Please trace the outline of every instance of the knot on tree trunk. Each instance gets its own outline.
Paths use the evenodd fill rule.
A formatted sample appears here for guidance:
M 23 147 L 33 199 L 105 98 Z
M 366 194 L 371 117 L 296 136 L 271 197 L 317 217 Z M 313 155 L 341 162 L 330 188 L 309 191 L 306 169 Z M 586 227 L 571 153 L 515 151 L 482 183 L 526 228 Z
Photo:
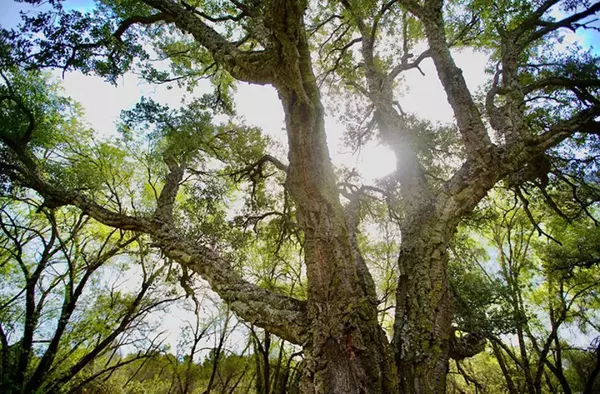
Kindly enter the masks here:
M 508 178 L 508 183 L 510 187 L 518 187 L 524 183 L 539 180 L 541 186 L 545 188 L 548 183 L 548 174 L 551 169 L 551 163 L 550 159 L 546 154 L 542 153 L 534 157 L 520 169 L 512 174 Z
M 459 338 L 453 334 L 450 340 L 450 345 L 449 358 L 459 361 L 463 359 L 477 355 L 485 349 L 486 340 L 482 333 L 470 333 Z

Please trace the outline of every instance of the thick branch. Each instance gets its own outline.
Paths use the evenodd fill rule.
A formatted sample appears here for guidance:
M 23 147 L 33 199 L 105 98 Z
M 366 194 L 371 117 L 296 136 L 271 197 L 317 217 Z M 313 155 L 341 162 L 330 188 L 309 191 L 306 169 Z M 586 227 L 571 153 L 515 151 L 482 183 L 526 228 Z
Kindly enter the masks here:
M 190 10 L 203 18 L 215 23 L 219 22 L 230 21 L 235 21 L 235 22 L 239 21 L 249 14 L 243 11 L 237 15 L 227 15 L 216 17 L 210 15 L 195 8 L 184 1 L 182 1 L 186 9 Z
M 523 87 L 523 93 L 526 94 L 533 92 L 533 91 L 550 87 L 578 88 L 584 88 L 593 87 L 597 88 L 600 87 L 600 80 L 596 79 L 580 79 L 582 80 L 559 77 L 549 77 L 531 83 Z
M 420 63 L 427 58 L 431 57 L 431 50 L 426 50 L 420 54 L 415 60 L 409 63 L 407 62 L 403 62 L 399 64 L 392 69 L 388 75 L 388 79 L 392 80 L 396 77 L 401 73 L 408 70 L 415 68 L 419 70 L 422 75 L 424 75 L 423 71 L 420 68 Z
M 539 6 L 537 10 L 534 11 L 532 15 L 525 19 L 514 31 L 518 35 L 522 34 L 529 29 L 533 28 L 544 14 L 553 6 L 561 0 L 547 0 Z
M 567 28 L 573 30 L 575 30 L 574 24 L 579 21 L 592 15 L 600 11 L 600 3 L 599 1 L 585 10 L 575 14 L 556 22 L 552 22 L 542 21 L 539 17 L 535 21 L 535 25 L 543 26 L 541 28 L 534 31 L 524 41 L 523 45 L 524 45 L 541 38 L 555 30 L 562 28 Z
M 262 172 L 266 163 L 270 163 L 283 172 L 286 173 L 288 172 L 288 166 L 273 156 L 269 155 L 265 155 L 255 162 L 250 164 L 243 168 L 234 172 L 227 174 L 235 177 L 239 179 L 247 178 L 254 181 L 257 177 L 265 177 Z
M 594 134 L 598 134 L 600 129 L 600 122 L 595 120 L 600 114 L 600 104 L 596 106 L 580 111 L 569 119 L 558 123 L 554 125 L 547 131 L 543 134 L 525 143 L 531 147 L 536 147 L 541 152 L 545 151 L 551 148 L 577 132 L 589 133 Z
M 159 219 L 166 223 L 171 223 L 172 221 L 173 208 L 179 189 L 179 187 L 184 175 L 184 165 L 178 163 L 171 157 L 166 157 L 165 161 L 169 169 L 168 173 L 165 180 L 165 184 L 161 192 L 157 202 L 156 215 Z
M 599 124 L 594 119 L 600 115 L 600 105 L 579 112 L 569 119 L 555 124 L 546 132 L 540 136 L 524 141 L 525 148 L 516 145 L 506 149 L 495 149 L 490 152 L 489 164 L 482 164 L 472 159 L 465 162 L 461 168 L 445 185 L 438 197 L 436 203 L 437 216 L 440 220 L 440 225 L 451 226 L 455 223 L 465 214 L 471 211 L 477 204 L 497 182 L 522 168 L 548 150 L 552 148 L 577 132 L 598 132 Z
M 293 343 L 301 344 L 306 330 L 305 302 L 273 293 L 246 281 L 222 258 L 213 250 L 201 245 L 193 245 L 184 240 L 171 225 L 164 222 L 130 216 L 108 210 L 80 193 L 56 189 L 38 175 L 36 169 L 30 169 L 18 179 L 24 186 L 34 189 L 55 206 L 70 205 L 76 206 L 89 216 L 106 225 L 122 229 L 147 233 L 157 242 L 165 254 L 192 269 L 209 282 L 213 290 L 223 298 L 239 316 Z
M 200 245 L 192 245 L 185 238 L 178 235 L 171 227 L 164 226 L 154 231 L 152 235 L 158 242 L 164 253 L 192 270 L 208 281 L 212 289 L 222 297 L 240 317 L 290 342 L 301 345 L 307 332 L 305 302 L 296 299 L 271 292 L 242 279 L 229 262 L 219 256 L 213 249 Z
M 457 337 L 454 332 L 450 340 L 450 350 L 449 357 L 457 361 L 467 358 L 473 357 L 483 351 L 487 342 L 483 335 L 475 333 L 470 333 L 462 337 Z
M 152 14 L 154 15 L 144 16 L 133 16 L 126 19 L 122 21 L 119 25 L 117 29 L 113 34 L 116 39 L 121 40 L 122 35 L 126 32 L 127 28 L 128 29 L 135 24 L 139 24 L 146 25 L 156 23 L 161 21 L 170 22 L 171 20 L 168 16 L 162 13 Z
M 368 27 L 362 18 L 360 10 L 355 9 L 351 3 L 347 1 L 341 2 L 352 17 L 362 36 L 362 46 L 361 51 L 364 63 L 367 85 L 367 89 L 350 80 L 347 84 L 353 86 L 372 101 L 374 109 L 374 120 L 380 129 L 381 137 L 393 149 L 396 156 L 397 175 L 402 186 L 402 194 L 405 205 L 405 215 L 411 216 L 422 202 L 427 199 L 429 193 L 425 179 L 423 169 L 416 154 L 410 145 L 411 131 L 407 128 L 405 118 L 396 110 L 393 92 L 393 79 L 402 71 L 419 66 L 420 62 L 430 55 L 430 51 L 425 51 L 412 63 L 403 62 L 389 73 L 382 72 L 376 62 L 374 50 L 376 35 L 376 25 Z M 389 5 L 385 4 L 381 11 L 384 12 Z M 390 8 L 395 2 L 389 2 Z
M 485 161 L 485 153 L 492 144 L 475 103 L 460 69 L 456 65 L 450 52 L 444 29 L 445 24 L 443 19 L 441 3 L 429 6 L 420 18 L 424 25 L 431 53 L 438 75 L 447 95 L 448 101 L 453 109 L 462 138 L 469 156 Z
M 200 19 L 194 12 L 189 10 L 184 6 L 168 0 L 144 0 L 145 3 L 159 10 L 170 17 L 178 28 L 187 33 L 191 34 L 197 42 L 208 50 L 216 61 L 223 65 L 234 78 L 251 83 L 268 84 L 273 82 L 274 57 L 269 51 L 241 51 L 234 43 L 230 42 L 215 30 Z

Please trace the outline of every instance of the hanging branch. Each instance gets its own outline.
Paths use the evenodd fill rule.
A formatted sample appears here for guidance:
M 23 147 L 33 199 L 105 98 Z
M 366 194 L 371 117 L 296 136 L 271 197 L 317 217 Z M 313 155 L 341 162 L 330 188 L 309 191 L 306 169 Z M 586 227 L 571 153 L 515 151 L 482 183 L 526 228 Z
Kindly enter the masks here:
M 529 201 L 523 194 L 520 187 L 515 187 L 515 194 L 523 204 L 523 208 L 527 216 L 531 223 L 538 232 L 541 237 L 542 235 L 562 246 L 562 243 L 544 231 L 543 230 L 535 219 L 529 207 Z

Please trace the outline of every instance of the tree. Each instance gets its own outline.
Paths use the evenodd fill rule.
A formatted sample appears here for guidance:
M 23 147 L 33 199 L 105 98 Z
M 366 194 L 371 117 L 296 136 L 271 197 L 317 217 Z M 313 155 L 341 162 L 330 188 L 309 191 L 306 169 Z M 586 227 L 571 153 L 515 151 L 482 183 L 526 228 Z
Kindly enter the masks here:
M 230 335 L 243 335 L 235 330 L 234 318 L 230 311 L 220 308 L 220 303 L 206 304 L 206 298 L 194 303 L 194 322 L 186 321 L 177 347 L 178 351 L 176 356 L 171 354 L 161 354 L 145 360 L 135 361 L 119 371 L 107 383 L 107 387 L 119 388 L 126 392 L 135 392 L 136 388 L 143 392 L 160 394 L 227 393 L 240 393 L 249 392 L 252 387 L 252 359 L 246 354 L 249 345 L 240 351 L 231 349 L 235 344 Z
M 0 371 L 0 388 L 7 393 L 40 392 L 75 392 L 92 380 L 105 376 L 123 365 L 152 355 L 160 350 L 162 333 L 147 321 L 147 316 L 178 298 L 163 282 L 166 268 L 148 256 L 137 236 L 97 227 L 88 216 L 70 209 L 47 210 L 34 200 L 26 199 L 22 203 L 3 198 L 0 214 L 0 236 L 2 260 L 2 287 L 0 315 L 0 332 L 2 363 Z M 141 280 L 129 290 L 110 277 L 111 270 L 117 278 L 132 268 L 126 259 L 140 264 Z M 138 351 L 136 355 L 126 360 L 119 359 L 118 352 L 125 348 Z
M 149 235 L 165 255 L 206 279 L 239 317 L 303 348 L 306 359 L 302 380 L 302 391 L 334 393 L 387 392 L 427 393 L 444 392 L 449 356 L 466 357 L 474 352 L 460 345 L 452 327 L 452 298 L 447 275 L 448 249 L 458 226 L 498 182 L 505 182 L 526 198 L 524 190 L 538 187 L 552 206 L 548 183 L 567 184 L 584 210 L 589 208 L 597 196 L 594 179 L 572 151 L 584 145 L 590 158 L 598 149 L 598 61 L 594 55 L 579 48 L 565 54 L 558 52 L 562 29 L 586 28 L 600 3 L 552 0 L 483 2 L 429 0 L 335 1 L 321 7 L 306 1 L 195 1 L 145 0 L 138 2 L 104 2 L 96 14 L 65 11 L 57 0 L 53 12 L 24 18 L 23 33 L 3 31 L 3 46 L 12 48 L 4 63 L 12 67 L 80 69 L 113 78 L 149 56 L 142 42 L 148 37 L 159 53 L 172 60 L 173 77 L 151 67 L 144 68 L 148 78 L 163 82 L 174 78 L 192 83 L 206 76 L 217 86 L 215 92 L 193 108 L 174 114 L 154 106 L 139 108 L 134 122 L 157 125 L 154 140 L 169 141 L 166 149 L 154 150 L 153 166 L 162 170 L 162 188 L 148 209 L 142 210 L 106 199 L 107 193 L 117 199 L 118 193 L 96 185 L 83 190 L 56 180 L 53 170 L 38 153 L 36 138 L 41 138 L 37 114 L 6 77 L 2 89 L 3 108 L 15 121 L 2 129 L 3 173 L 14 183 L 37 191 L 49 206 L 74 205 L 104 225 Z M 230 251 L 187 229 L 178 216 L 194 213 L 177 202 L 184 192 L 181 186 L 190 174 L 209 182 L 199 158 L 208 155 L 244 170 L 237 173 L 260 183 L 267 165 L 285 174 L 284 195 L 291 197 L 280 223 L 291 218 L 300 233 L 308 286 L 306 299 L 299 299 L 249 283 L 234 267 Z M 316 71 L 322 68 L 326 77 L 336 72 L 353 95 L 362 94 L 368 101 L 366 135 L 374 131 L 396 151 L 402 215 L 394 330 L 391 344 L 378 321 L 376 287 L 357 243 L 360 197 L 343 206 L 325 138 L 324 107 Z M 287 165 L 260 149 L 239 153 L 245 128 L 231 128 L 238 141 L 222 139 L 198 109 L 227 110 L 233 80 L 274 86 L 284 109 L 289 149 Z M 393 84 L 402 71 L 417 67 L 427 57 L 432 59 L 456 119 L 456 127 L 440 131 L 401 112 L 395 104 Z M 492 60 L 491 81 L 481 98 L 470 90 L 449 49 L 455 45 L 486 49 Z M 314 66 L 313 45 L 326 49 L 331 41 L 332 67 L 322 58 Z M 416 43 L 424 42 L 428 48 L 417 57 L 412 54 Z M 452 155 L 451 165 L 439 167 L 440 156 Z M 197 117 L 199 125 L 190 128 L 190 113 Z M 362 50 L 353 55 L 349 49 L 360 42 Z M 331 32 L 321 42 L 315 32 Z M 233 240 L 221 234 L 216 237 L 225 244 Z M 226 150 L 232 157 L 218 156 Z
M 516 194 L 497 188 L 490 204 L 482 210 L 478 231 L 492 243 L 495 258 L 454 250 L 454 258 L 461 262 L 460 270 L 453 266 L 452 278 L 462 325 L 468 331 L 473 331 L 472 324 L 489 339 L 488 354 L 479 356 L 470 363 L 456 363 L 456 370 L 464 376 L 465 381 L 484 391 L 519 393 L 565 392 L 591 392 L 596 378 L 594 370 L 598 331 L 597 317 L 598 301 L 598 231 L 589 217 L 584 216 L 569 221 L 552 211 L 545 212 L 543 202 L 537 199 L 530 205 L 521 204 Z M 534 215 L 547 236 L 536 237 L 537 230 L 530 222 L 529 215 Z M 498 379 L 489 379 L 493 374 L 503 376 L 505 383 L 498 388 Z M 579 357 L 586 359 L 587 367 L 575 366 Z M 556 201 L 561 206 L 570 201 Z

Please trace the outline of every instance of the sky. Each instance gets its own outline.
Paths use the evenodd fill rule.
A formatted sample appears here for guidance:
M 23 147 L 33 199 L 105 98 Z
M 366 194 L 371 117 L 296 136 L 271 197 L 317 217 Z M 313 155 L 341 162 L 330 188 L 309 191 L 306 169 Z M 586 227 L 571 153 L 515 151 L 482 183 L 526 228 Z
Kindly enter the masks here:
M 107 83 L 101 78 L 91 75 L 84 75 L 78 72 L 65 73 L 63 82 L 64 92 L 83 106 L 87 122 L 100 134 L 109 138 L 116 136 L 115 122 L 119 119 L 121 111 L 132 108 L 143 96 L 150 97 L 160 102 L 177 108 L 187 93 L 176 87 L 169 89 L 164 86 L 150 86 L 131 73 L 121 76 L 116 87 Z M 403 93 L 396 98 L 404 110 L 434 122 L 453 122 L 453 115 L 431 60 L 424 60 L 422 67 L 425 77 L 415 70 L 404 73 L 405 81 L 402 87 Z M 327 139 L 333 164 L 358 167 L 366 183 L 371 183 L 376 179 L 392 172 L 395 166 L 395 158 L 390 150 L 373 142 L 368 143 L 358 154 L 353 154 L 343 144 L 344 126 L 336 120 L 334 114 L 327 114 L 326 123 Z M 240 82 L 235 99 L 237 112 L 248 125 L 260 127 L 263 131 L 285 147 L 286 141 L 283 110 L 273 87 L 255 86 Z M 462 70 L 471 91 L 475 92 L 488 78 L 484 71 L 487 61 L 486 55 L 468 50 L 454 51 L 456 63 Z M 18 12 L 24 5 L 15 3 L 11 0 L 0 0 L 0 25 L 7 27 L 15 26 L 18 21 Z M 564 43 L 565 47 L 576 41 L 587 47 L 600 46 L 600 33 L 592 30 L 578 35 L 569 34 Z M 67 7 L 84 10 L 94 3 L 88 0 L 67 1 Z M 202 85 L 193 93 L 200 95 L 209 89 L 208 85 Z M 176 342 L 175 335 L 170 342 L 175 347 Z M 174 325 L 170 330 L 174 333 L 178 331 Z
M 186 93 L 176 87 L 168 91 L 165 86 L 150 86 L 138 80 L 136 76 L 129 74 L 121 77 L 117 87 L 107 84 L 100 77 L 82 75 L 76 72 L 66 74 L 63 83 L 66 93 L 84 106 L 87 120 L 97 131 L 105 135 L 112 135 L 115 130 L 114 123 L 118 120 L 121 110 L 132 108 L 142 95 L 177 108 Z M 275 89 L 267 86 L 259 86 L 240 83 L 235 98 L 237 112 L 245 120 L 248 125 L 260 127 L 266 134 L 285 145 L 284 114 Z M 333 162 L 338 165 L 359 166 L 366 180 L 370 182 L 391 172 L 395 166 L 395 158 L 390 150 L 373 142 L 367 144 L 358 155 L 354 155 L 343 144 L 344 126 L 338 122 L 332 114 L 327 114 L 326 123 L 327 139 Z M 426 61 L 422 68 L 427 76 L 423 77 L 415 70 L 407 75 L 405 89 L 409 92 L 398 99 L 403 109 L 433 121 L 452 122 L 452 110 L 446 100 L 445 94 L 437 78 L 432 78 L 436 73 L 431 61 Z M 487 60 L 483 54 L 462 53 L 457 56 L 457 62 L 466 75 L 469 85 L 475 88 L 486 80 L 483 69 Z M 207 85 L 202 85 L 194 93 L 201 94 L 208 91 Z

